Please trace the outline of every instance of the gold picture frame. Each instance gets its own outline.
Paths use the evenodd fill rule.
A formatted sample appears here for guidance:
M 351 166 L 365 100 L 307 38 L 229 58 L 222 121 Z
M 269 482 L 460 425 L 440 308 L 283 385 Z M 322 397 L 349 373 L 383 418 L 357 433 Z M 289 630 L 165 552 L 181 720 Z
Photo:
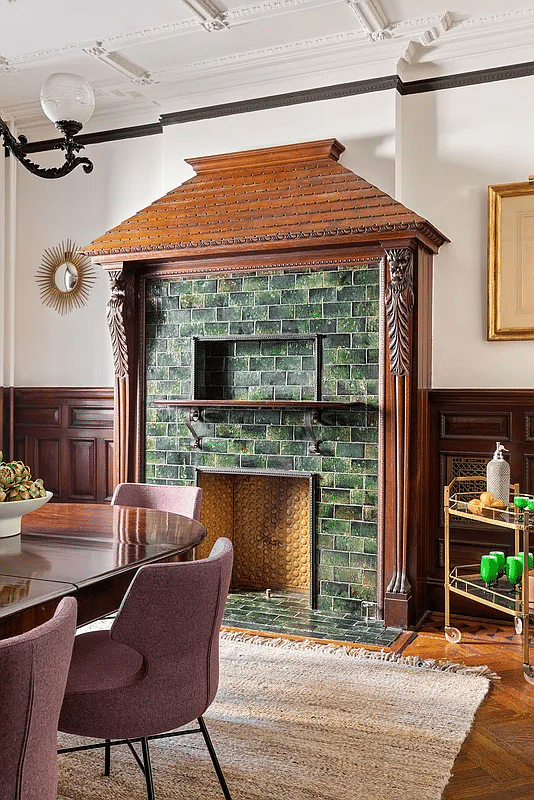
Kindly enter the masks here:
M 530 176 L 528 182 L 494 185 L 488 187 L 488 340 L 534 340 L 534 176 Z
M 44 304 L 52 307 L 59 313 L 63 315 L 75 308 L 80 308 L 86 304 L 90 294 L 90 290 L 96 279 L 96 273 L 92 266 L 90 259 L 69 239 L 49 249 L 45 250 L 40 268 L 36 275 L 36 279 L 40 289 L 41 299 Z

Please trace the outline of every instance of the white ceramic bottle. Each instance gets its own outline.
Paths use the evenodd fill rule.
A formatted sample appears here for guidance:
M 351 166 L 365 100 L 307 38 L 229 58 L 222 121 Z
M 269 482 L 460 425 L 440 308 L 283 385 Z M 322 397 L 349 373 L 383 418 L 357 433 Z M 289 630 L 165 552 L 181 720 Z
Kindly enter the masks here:
M 508 505 L 510 492 L 510 467 L 509 462 L 504 459 L 503 452 L 508 452 L 500 442 L 497 442 L 495 452 L 492 459 L 487 463 L 487 490 L 493 494 L 495 499 L 499 499 Z

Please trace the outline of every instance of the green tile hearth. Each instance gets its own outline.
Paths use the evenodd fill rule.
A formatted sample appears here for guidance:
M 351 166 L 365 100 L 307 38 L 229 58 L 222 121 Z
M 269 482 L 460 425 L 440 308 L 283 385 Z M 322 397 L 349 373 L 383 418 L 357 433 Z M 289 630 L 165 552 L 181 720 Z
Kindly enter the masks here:
M 272 591 L 268 599 L 265 591 L 252 591 L 236 590 L 229 595 L 223 620 L 223 626 L 239 629 L 344 642 L 389 647 L 402 631 L 398 628 L 385 627 L 382 621 L 353 615 L 355 614 L 313 610 L 309 609 L 308 595 L 299 592 L 281 591 Z

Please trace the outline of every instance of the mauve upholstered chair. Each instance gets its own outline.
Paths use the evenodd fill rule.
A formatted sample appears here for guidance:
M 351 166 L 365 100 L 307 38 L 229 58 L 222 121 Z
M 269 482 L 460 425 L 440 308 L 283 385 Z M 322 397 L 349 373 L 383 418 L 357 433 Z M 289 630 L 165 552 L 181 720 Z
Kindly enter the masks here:
M 122 483 L 117 485 L 112 498 L 111 505 L 134 506 L 144 508 L 155 509 L 180 514 L 199 521 L 202 492 L 201 487 L 189 486 L 178 486 L 156 485 L 137 483 Z
M 154 564 L 141 567 L 132 581 L 110 629 L 79 634 L 76 638 L 59 725 L 59 731 L 104 740 L 99 746 L 105 747 L 105 774 L 110 775 L 110 747 L 116 744 L 128 744 L 145 776 L 149 800 L 155 798 L 147 739 L 198 721 L 199 727 L 177 733 L 202 732 L 226 800 L 231 798 L 202 716 L 214 699 L 218 687 L 219 667 L 219 632 L 230 583 L 234 549 L 229 539 L 219 538 L 215 543 L 208 558 L 190 562 Z M 142 762 L 131 741 L 141 741 L 143 758 Z M 94 744 L 80 747 L 64 748 L 59 753 L 92 748 Z
M 62 599 L 52 619 L 26 633 L 0 641 L 0 800 L 56 800 L 58 780 L 57 741 L 58 720 L 63 699 L 75 633 L 77 609 L 76 599 L 70 597 Z

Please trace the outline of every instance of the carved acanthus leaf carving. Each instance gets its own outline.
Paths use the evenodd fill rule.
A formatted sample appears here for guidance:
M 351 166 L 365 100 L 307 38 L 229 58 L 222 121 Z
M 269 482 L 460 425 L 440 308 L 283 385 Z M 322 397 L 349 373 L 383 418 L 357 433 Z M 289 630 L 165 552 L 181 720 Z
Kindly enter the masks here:
M 408 249 L 393 249 L 386 252 L 390 270 L 390 279 L 385 290 L 385 305 L 389 344 L 390 366 L 391 375 L 408 375 L 410 371 L 410 342 L 409 317 L 413 309 L 414 302 L 413 283 L 413 252 Z
M 120 378 L 125 378 L 128 374 L 128 351 L 126 335 L 124 323 L 124 314 L 126 290 L 124 276 L 122 270 L 110 271 L 111 295 L 107 305 L 107 320 L 111 337 L 115 375 Z

